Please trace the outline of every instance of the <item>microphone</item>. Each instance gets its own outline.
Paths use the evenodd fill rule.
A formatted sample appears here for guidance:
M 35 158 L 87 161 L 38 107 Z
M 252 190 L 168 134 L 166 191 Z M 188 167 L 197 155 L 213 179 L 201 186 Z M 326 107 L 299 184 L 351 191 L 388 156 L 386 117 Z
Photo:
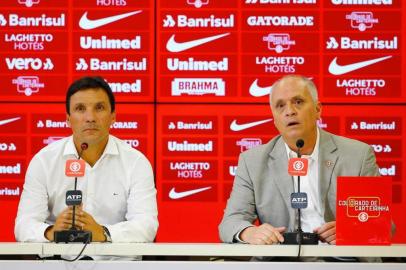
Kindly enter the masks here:
M 76 229 L 75 224 L 75 220 L 76 206 L 82 204 L 82 192 L 79 190 L 77 190 L 77 177 L 83 177 L 85 173 L 85 161 L 81 157 L 84 151 L 88 148 L 88 144 L 84 142 L 81 145 L 81 151 L 80 151 L 77 159 L 71 159 L 66 161 L 65 172 L 66 176 L 75 177 L 74 190 L 68 190 L 66 193 L 66 205 L 71 206 L 73 210 L 72 221 L 72 225 L 69 230 L 59 231 L 54 231 L 54 240 L 56 243 L 61 242 L 69 243 L 70 242 L 78 242 L 87 243 L 92 241 L 92 235 L 91 231 L 85 231 Z
M 301 209 L 307 208 L 308 202 L 307 194 L 303 192 L 300 192 L 300 176 L 304 176 L 307 175 L 308 165 L 308 160 L 301 157 L 301 149 L 304 145 L 304 140 L 299 138 L 296 142 L 297 151 L 296 151 L 298 158 L 293 158 L 289 159 L 288 169 L 288 173 L 292 176 L 297 176 L 297 180 L 298 192 L 291 193 L 291 207 L 298 210 L 298 227 L 296 232 L 289 232 L 283 234 L 285 241 L 281 244 L 290 245 L 318 245 L 318 241 L 319 239 L 317 233 L 303 232 L 301 225 Z M 300 248 L 299 251 L 300 254 Z

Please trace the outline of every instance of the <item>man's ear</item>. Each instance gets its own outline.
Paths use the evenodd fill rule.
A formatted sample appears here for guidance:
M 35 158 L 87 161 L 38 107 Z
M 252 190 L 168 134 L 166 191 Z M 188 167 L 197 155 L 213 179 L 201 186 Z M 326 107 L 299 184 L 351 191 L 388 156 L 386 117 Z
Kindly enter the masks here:
M 321 102 L 317 102 L 316 106 L 317 118 L 317 119 L 321 119 L 322 106 Z
M 68 114 L 66 114 L 66 120 L 68 127 L 71 127 L 70 122 L 70 115 Z
M 112 112 L 111 117 L 111 124 L 110 125 L 114 124 L 116 120 L 116 112 L 114 112 L 116 111 Z

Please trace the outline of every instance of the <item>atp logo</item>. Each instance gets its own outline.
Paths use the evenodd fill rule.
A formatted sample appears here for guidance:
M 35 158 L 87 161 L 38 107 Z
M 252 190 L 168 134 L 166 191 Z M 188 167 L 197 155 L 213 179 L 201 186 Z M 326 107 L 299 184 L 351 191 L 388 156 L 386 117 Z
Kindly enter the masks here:
M 189 5 L 193 5 L 197 8 L 201 8 L 203 5 L 207 5 L 209 4 L 209 0 L 187 0 L 187 4 Z

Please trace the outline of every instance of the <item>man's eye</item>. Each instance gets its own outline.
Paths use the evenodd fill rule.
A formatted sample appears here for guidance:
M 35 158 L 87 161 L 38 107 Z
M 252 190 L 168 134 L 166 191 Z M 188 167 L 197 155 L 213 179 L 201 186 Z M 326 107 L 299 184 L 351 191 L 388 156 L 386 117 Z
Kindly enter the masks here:
M 79 106 L 75 108 L 75 111 L 81 112 L 85 111 L 85 107 L 81 106 Z
M 104 105 L 100 105 L 102 104 L 98 105 L 97 104 L 96 109 L 99 111 L 104 110 Z

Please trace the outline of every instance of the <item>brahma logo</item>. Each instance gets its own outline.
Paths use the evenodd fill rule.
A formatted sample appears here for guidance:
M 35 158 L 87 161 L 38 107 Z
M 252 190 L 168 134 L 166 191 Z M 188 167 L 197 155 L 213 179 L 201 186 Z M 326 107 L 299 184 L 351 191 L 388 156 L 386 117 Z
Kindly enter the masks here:
M 20 76 L 16 78 L 18 79 L 14 79 L 13 78 L 12 83 L 17 85 L 17 92 L 19 93 L 23 93 L 27 96 L 31 96 L 34 93 L 38 93 L 40 89 L 40 88 L 44 88 L 44 83 L 40 83 L 39 81 L 39 77 L 37 76 Z
M 39 4 L 40 2 L 40 0 L 18 0 L 19 5 L 20 4 L 24 4 L 27 7 L 31 7 L 35 4 Z
M 190 5 L 192 5 L 196 7 L 196 8 L 200 8 L 204 5 L 208 5 L 209 4 L 209 0 L 187 0 L 187 4 Z
M 172 87 L 171 92 L 172 96 L 179 96 L 183 94 L 190 95 L 199 96 L 209 94 L 213 94 L 216 96 L 225 96 L 225 83 L 222 79 L 218 78 L 175 78 L 172 82 Z
M 357 29 L 362 32 L 373 27 L 374 24 L 379 22 L 379 20 L 374 18 L 372 12 L 353 12 L 347 15 L 346 14 L 346 19 L 351 21 L 351 28 L 356 29 Z
M 268 36 L 263 37 L 263 41 L 266 41 L 268 45 L 268 49 L 274 51 L 278 53 L 281 53 L 286 50 L 289 50 L 291 45 L 295 45 L 295 41 L 291 40 L 290 39 L 290 35 L 286 33 L 275 33 L 271 34 L 266 35 Z

